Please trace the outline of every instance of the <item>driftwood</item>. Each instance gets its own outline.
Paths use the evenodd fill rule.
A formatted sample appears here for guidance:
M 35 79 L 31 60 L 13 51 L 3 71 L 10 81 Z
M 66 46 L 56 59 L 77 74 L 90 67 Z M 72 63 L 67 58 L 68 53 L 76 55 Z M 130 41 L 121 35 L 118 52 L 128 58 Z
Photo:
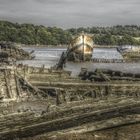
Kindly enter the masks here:
M 140 74 L 126 73 L 120 71 L 116 71 L 103 69 L 96 69 L 96 70 L 92 72 L 93 71 L 88 71 L 84 69 L 84 70 L 81 71 L 79 75 L 79 78 L 80 76 L 82 80 L 98 81 L 107 81 L 116 80 L 120 80 L 135 81 L 140 81 Z

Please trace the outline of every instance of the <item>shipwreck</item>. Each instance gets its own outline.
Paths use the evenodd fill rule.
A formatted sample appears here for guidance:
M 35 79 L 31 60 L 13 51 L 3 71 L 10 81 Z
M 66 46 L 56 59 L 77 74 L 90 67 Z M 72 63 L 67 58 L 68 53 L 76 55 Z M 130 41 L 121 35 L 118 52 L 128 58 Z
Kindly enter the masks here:
M 79 139 L 81 138 L 86 140 L 91 139 L 102 140 L 133 140 L 131 139 L 139 140 L 140 138 L 139 132 L 140 128 L 140 74 L 126 73 L 124 72 L 99 69 L 95 71 L 89 71 L 83 68 L 78 77 L 71 77 L 71 72 L 61 69 L 66 59 L 64 53 L 61 58 L 61 63 L 58 63 L 56 68 L 48 69 L 43 66 L 41 67 L 33 67 L 26 65 L 20 65 L 5 63 L 8 59 L 8 55 L 0 54 L 1 63 L 0 72 L 1 89 L 0 92 L 0 140 L 14 140 L 18 139 L 25 140 L 41 140 L 46 139 L 50 140 L 65 139 L 69 138 L 74 139 Z M 76 53 L 79 53 L 80 60 L 84 60 L 86 56 L 90 57 L 93 48 L 86 44 L 77 44 L 73 47 L 69 48 L 68 55 L 73 50 L 76 50 Z M 83 53 L 83 47 L 86 53 Z M 81 45 L 83 46 L 81 50 Z
M 3 53 L 7 54 L 10 59 L 17 60 L 34 59 L 32 58 L 34 58 L 33 51 L 30 52 L 30 53 L 26 51 L 19 46 L 16 45 L 16 44 L 9 42 L 0 42 L 0 52 Z
M 90 61 L 92 59 L 92 55 L 94 47 L 94 45 L 92 37 L 86 34 L 83 33 L 79 35 L 72 40 L 71 43 L 68 48 L 66 52 L 63 52 L 57 65 L 56 64 L 56 69 L 62 69 L 64 66 L 67 60 L 68 61 L 80 62 L 83 61 Z

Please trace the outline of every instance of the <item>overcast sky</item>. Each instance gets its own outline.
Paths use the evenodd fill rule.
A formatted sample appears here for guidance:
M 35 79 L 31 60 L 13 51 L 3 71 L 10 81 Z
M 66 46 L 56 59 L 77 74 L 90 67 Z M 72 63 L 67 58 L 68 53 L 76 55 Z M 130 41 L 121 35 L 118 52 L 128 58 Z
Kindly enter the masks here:
M 48 26 L 55 26 L 67 28 L 74 27 L 78 27 L 82 26 L 86 27 L 91 26 L 108 26 L 120 24 L 124 25 L 127 24 L 134 24 L 139 25 L 140 23 L 140 0 L 0 0 L 0 20 L 6 20 L 14 22 L 23 23 L 31 23 Z

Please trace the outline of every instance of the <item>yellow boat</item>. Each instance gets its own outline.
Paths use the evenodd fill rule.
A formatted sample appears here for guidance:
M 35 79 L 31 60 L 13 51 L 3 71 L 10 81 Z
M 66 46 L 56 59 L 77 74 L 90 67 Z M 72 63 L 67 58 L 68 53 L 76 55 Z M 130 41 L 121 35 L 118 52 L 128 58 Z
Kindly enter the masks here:
M 88 35 L 83 33 L 73 39 L 71 43 L 66 52 L 63 52 L 61 56 L 59 61 L 55 67 L 57 69 L 62 69 L 67 60 L 70 61 L 89 61 L 91 60 L 94 46 L 94 44 L 92 38 Z
M 82 56 L 81 60 L 83 60 L 83 61 L 91 59 L 93 51 L 94 45 L 93 40 L 90 35 L 88 35 L 83 33 L 78 36 L 72 41 L 70 46 L 69 49 L 70 51 L 71 49 L 74 50 L 70 52 L 77 54 L 78 54 Z

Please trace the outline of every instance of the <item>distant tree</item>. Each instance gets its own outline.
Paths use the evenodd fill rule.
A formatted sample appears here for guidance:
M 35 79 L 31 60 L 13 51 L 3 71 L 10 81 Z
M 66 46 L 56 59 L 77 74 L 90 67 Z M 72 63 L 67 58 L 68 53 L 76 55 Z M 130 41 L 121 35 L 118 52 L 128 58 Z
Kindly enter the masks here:
M 136 44 L 136 40 L 130 36 L 128 35 L 126 35 L 121 38 L 123 39 L 120 39 L 120 41 L 119 45 L 135 45 Z

